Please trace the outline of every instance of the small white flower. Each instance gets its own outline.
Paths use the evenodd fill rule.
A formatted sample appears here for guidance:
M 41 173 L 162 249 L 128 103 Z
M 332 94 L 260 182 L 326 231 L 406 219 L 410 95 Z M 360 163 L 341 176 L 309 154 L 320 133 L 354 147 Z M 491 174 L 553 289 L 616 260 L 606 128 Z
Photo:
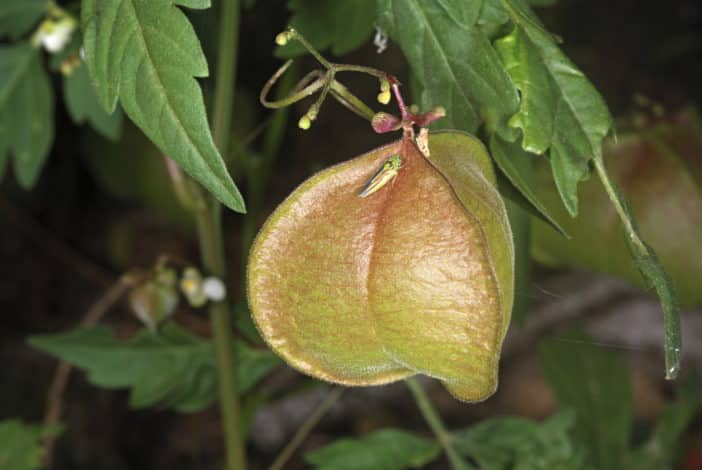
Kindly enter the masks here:
M 72 17 L 66 16 L 58 20 L 50 19 L 46 19 L 40 26 L 34 38 L 36 44 L 41 44 L 47 52 L 54 54 L 63 50 L 70 40 L 78 24 Z
M 223 283 L 219 278 L 215 277 L 206 277 L 203 283 L 203 290 L 207 298 L 213 301 L 220 301 L 224 299 L 226 295 L 226 289 Z
M 376 25 L 376 32 L 373 43 L 377 48 L 377 54 L 381 54 L 387 49 L 388 45 L 388 38 L 386 34 Z

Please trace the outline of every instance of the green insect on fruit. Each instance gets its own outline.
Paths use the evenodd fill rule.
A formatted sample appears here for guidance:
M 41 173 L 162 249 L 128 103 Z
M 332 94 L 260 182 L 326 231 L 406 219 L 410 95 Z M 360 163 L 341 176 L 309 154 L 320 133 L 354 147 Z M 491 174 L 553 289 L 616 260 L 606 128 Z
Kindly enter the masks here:
M 402 158 L 398 155 L 393 155 L 384 163 L 366 183 L 359 192 L 359 197 L 366 198 L 379 190 L 389 182 L 394 181 L 394 180 L 398 174 L 400 168 L 402 168 Z

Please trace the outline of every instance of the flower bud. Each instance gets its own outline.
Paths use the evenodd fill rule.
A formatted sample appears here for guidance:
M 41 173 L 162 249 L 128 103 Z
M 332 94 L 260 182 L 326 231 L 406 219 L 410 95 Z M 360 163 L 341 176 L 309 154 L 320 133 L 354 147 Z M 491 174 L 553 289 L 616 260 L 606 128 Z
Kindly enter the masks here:
M 173 314 L 178 303 L 178 295 L 175 285 L 175 273 L 169 269 L 159 269 L 159 272 L 150 280 L 132 289 L 129 295 L 129 302 L 136 317 L 150 329 L 154 330 L 162 323 Z
M 391 95 L 390 91 L 381 91 L 377 96 L 377 98 L 378 102 L 385 105 L 389 103 L 391 99 Z
M 53 18 L 48 18 L 42 22 L 33 39 L 34 44 L 41 44 L 47 52 L 54 54 L 62 51 L 71 39 L 73 33 L 77 27 L 77 21 L 69 15 L 65 15 L 57 19 Z
M 183 275 L 180 281 L 180 288 L 190 305 L 197 308 L 202 306 L 207 302 L 208 298 L 203 287 L 203 279 L 199 271 L 193 267 L 189 267 L 184 270 Z
M 292 36 L 292 32 L 290 30 L 286 30 L 286 31 L 280 33 L 276 36 L 275 41 L 277 45 L 281 46 L 285 46 L 290 40 Z
M 298 123 L 298 127 L 303 130 L 307 130 L 310 129 L 311 125 L 311 121 L 309 117 L 306 115 L 304 115 L 299 119 Z
M 226 296 L 226 289 L 223 282 L 219 278 L 213 277 L 208 277 L 204 279 L 202 288 L 205 295 L 209 300 L 216 301 L 222 301 Z

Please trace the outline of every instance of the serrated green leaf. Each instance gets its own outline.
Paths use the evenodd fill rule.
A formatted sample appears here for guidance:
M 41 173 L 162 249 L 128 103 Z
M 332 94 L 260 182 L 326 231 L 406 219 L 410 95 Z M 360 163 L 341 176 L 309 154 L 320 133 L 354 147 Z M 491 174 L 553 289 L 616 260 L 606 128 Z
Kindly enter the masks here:
M 0 3 L 0 38 L 8 36 L 12 39 L 16 39 L 29 31 L 40 20 L 43 15 L 47 13 L 49 5 L 49 0 L 3 0 Z
M 499 27 L 507 23 L 510 19 L 509 15 L 505 9 L 502 0 L 484 0 L 483 3 L 478 20 L 478 25 L 485 30 L 491 33 L 496 32 Z M 492 37 L 493 33 L 488 35 Z
M 568 234 L 556 220 L 538 196 L 531 175 L 533 173 L 531 160 L 532 156 L 522 149 L 519 143 L 511 143 L 494 134 L 490 140 L 491 156 L 501 171 L 524 199 L 524 201 L 514 201 L 518 203 L 525 201 L 527 209 L 543 220 L 568 239 Z
M 293 13 L 288 25 L 299 31 L 316 49 L 321 50 L 331 48 L 331 52 L 337 56 L 345 54 L 357 48 L 369 39 L 373 31 L 377 13 L 376 0 L 338 0 L 321 2 L 317 0 L 288 0 L 288 9 Z M 305 53 L 305 49 L 295 40 L 285 46 L 278 48 L 276 52 L 277 57 L 287 58 L 294 57 Z
M 122 130 L 123 116 L 121 108 L 117 106 L 114 112 L 110 114 L 102 107 L 89 77 L 87 67 L 80 65 L 68 76 L 63 79 L 63 92 L 66 105 L 70 116 L 76 124 L 81 125 L 87 122 L 97 131 L 108 139 L 115 141 L 119 139 Z
M 217 393 L 217 381 L 215 357 L 211 343 L 196 337 L 174 324 L 165 324 L 156 335 L 144 329 L 128 342 L 122 342 L 114 338 L 110 329 L 104 326 L 80 329 L 63 334 L 35 336 L 28 340 L 33 347 L 54 355 L 87 372 L 89 381 L 95 385 L 107 388 L 131 388 L 130 407 L 142 408 L 154 405 L 172 408 L 184 412 L 196 411 L 204 408 L 215 400 Z M 244 394 L 261 378 L 281 362 L 269 351 L 255 351 L 240 343 L 234 343 L 238 392 Z
M 401 430 L 391 429 L 384 429 L 358 439 L 342 439 L 324 447 L 305 454 L 305 461 L 320 470 L 399 470 L 410 467 L 422 467 L 438 457 L 440 448 L 437 443 L 426 439 L 420 438 Z
M 517 92 L 488 38 L 481 28 L 476 24 L 481 14 L 482 2 L 457 0 L 379 0 L 379 22 L 384 31 L 400 45 L 422 90 L 420 104 L 426 110 L 440 105 L 446 108 L 447 116 L 439 122 L 440 126 L 474 132 L 484 121 L 490 130 L 506 127 L 507 119 L 518 111 L 518 97 Z
M 596 468 L 603 470 L 625 468 L 624 464 L 628 454 L 633 417 L 631 386 L 629 372 L 620 355 L 592 343 L 590 338 L 579 332 L 572 331 L 559 335 L 555 338 L 542 341 L 539 346 L 539 354 L 544 373 L 561 406 L 574 409 L 577 416 L 577 424 L 574 429 L 574 435 L 583 446 L 589 450 Z
M 0 162 L 8 159 L 7 152 L 13 156 L 15 175 L 20 185 L 26 189 L 31 188 L 36 182 L 50 149 L 54 134 L 53 121 L 53 96 L 48 77 L 40 61 L 39 51 L 28 44 L 0 47 L 0 135 L 4 143 L 0 145 L 0 149 L 4 155 L 0 155 Z
M 577 470 L 586 468 L 582 449 L 577 448 L 571 440 L 569 433 L 575 423 L 575 414 L 570 409 L 553 416 L 541 423 L 515 417 L 497 418 L 483 421 L 468 429 L 455 434 L 454 447 L 463 456 L 475 460 L 481 469 L 502 470 Z
M 44 450 L 41 444 L 42 439 L 60 434 L 61 430 L 60 426 L 27 425 L 17 420 L 0 421 L 0 467 L 4 470 L 33 470 L 42 468 L 42 458 Z
M 207 8 L 210 0 L 83 0 L 82 11 L 85 55 L 91 77 L 104 107 L 110 112 L 114 110 L 118 100 L 127 114 L 163 152 L 178 162 L 183 169 L 210 191 L 223 203 L 237 212 L 245 212 L 243 199 L 229 174 L 211 135 L 201 90 L 195 78 L 208 76 L 208 66 L 197 37 L 188 19 L 178 5 L 191 8 Z
M 538 155 L 549 151 L 555 180 L 564 203 L 570 214 L 576 216 L 578 208 L 577 184 L 590 175 L 590 159 L 601 156 L 602 142 L 611 129 L 612 120 L 604 101 L 584 75 L 561 51 L 550 34 L 545 31 L 531 11 L 518 0 L 503 0 L 514 26 L 513 32 L 496 42 L 495 46 L 505 66 L 521 94 L 520 111 L 510 119 L 510 126 L 523 130 L 523 148 Z

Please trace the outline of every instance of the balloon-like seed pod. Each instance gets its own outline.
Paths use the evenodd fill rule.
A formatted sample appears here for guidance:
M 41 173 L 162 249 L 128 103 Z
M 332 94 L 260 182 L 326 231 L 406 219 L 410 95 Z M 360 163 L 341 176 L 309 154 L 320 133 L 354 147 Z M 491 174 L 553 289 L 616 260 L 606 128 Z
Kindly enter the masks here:
M 248 294 L 253 318 L 266 343 L 294 368 L 320 379 L 346 385 L 379 385 L 420 373 L 439 379 L 456 398 L 479 402 L 496 390 L 499 354 L 513 304 L 513 242 L 505 208 L 498 192 L 490 159 L 481 142 L 471 135 L 453 130 L 428 134 L 428 149 L 421 149 L 408 137 L 317 173 L 297 188 L 268 219 L 253 245 L 248 264 Z M 371 194 L 360 194 L 375 178 L 383 179 Z

